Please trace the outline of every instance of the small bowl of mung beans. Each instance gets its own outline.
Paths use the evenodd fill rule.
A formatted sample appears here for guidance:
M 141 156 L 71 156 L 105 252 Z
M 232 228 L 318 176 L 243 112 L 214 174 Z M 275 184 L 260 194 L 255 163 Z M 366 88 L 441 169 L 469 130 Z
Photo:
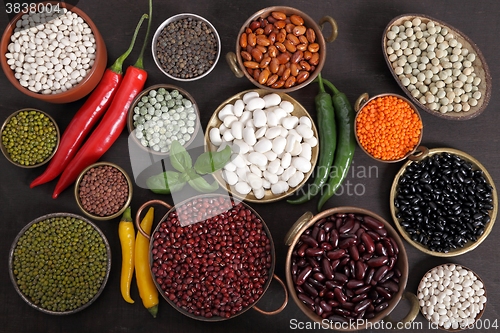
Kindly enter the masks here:
M 214 26 L 206 19 L 198 15 L 190 13 L 182 13 L 171 17 L 164 21 L 157 29 L 152 40 L 152 50 L 153 58 L 158 68 L 169 78 L 179 81 L 192 81 L 200 79 L 208 75 L 215 67 L 220 56 L 221 43 L 219 35 Z
M 156 155 L 168 155 L 170 151 L 170 146 L 173 141 L 177 141 L 186 148 L 193 142 L 201 127 L 198 107 L 193 97 L 185 90 L 177 86 L 166 84 L 159 84 L 148 87 L 144 90 L 136 97 L 131 106 L 129 111 L 127 125 L 132 140 L 143 149 Z
M 75 184 L 74 193 L 77 203 L 83 213 L 87 216 L 95 220 L 110 220 L 119 217 L 130 204 L 132 197 L 132 190 L 133 186 L 130 178 L 125 170 L 116 164 L 108 162 L 98 162 L 89 166 L 81 172 Z
M 5 157 L 13 164 L 25 168 L 32 168 L 40 166 L 48 162 L 55 153 L 59 145 L 60 139 L 60 132 L 57 123 L 50 115 L 43 111 L 31 108 L 25 108 L 12 113 L 4 122 L 0 130 L 1 136 L 0 148 Z
M 109 244 L 105 236 L 97 226 L 84 217 L 74 214 L 61 212 L 49 214 L 39 217 L 29 223 L 21 230 L 12 243 L 9 254 L 9 271 L 10 277 L 16 291 L 27 304 L 43 313 L 55 315 L 66 315 L 75 313 L 84 309 L 92 304 L 101 294 L 107 282 L 111 267 L 111 252 Z

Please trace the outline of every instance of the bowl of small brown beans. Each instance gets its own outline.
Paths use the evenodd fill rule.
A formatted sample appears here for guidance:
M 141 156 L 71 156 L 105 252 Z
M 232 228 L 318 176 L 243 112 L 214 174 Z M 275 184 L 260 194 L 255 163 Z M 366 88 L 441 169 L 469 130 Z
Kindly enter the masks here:
M 152 40 L 152 50 L 153 58 L 158 68 L 169 78 L 179 81 L 192 81 L 200 79 L 209 74 L 215 67 L 220 56 L 221 42 L 217 31 L 213 25 L 206 19 L 198 15 L 190 13 L 181 13 L 173 16 L 164 21 L 157 29 Z
M 418 300 L 414 294 L 405 291 L 408 275 L 408 260 L 403 243 L 396 231 L 386 220 L 368 210 L 354 207 L 338 207 L 323 211 L 316 215 L 308 212 L 298 219 L 286 236 L 285 241 L 289 247 L 286 259 L 286 282 L 291 296 L 300 309 L 313 321 L 330 325 L 331 329 L 346 331 L 364 330 L 383 319 L 386 325 L 393 322 L 388 317 L 403 297 L 411 302 L 410 312 L 398 325 L 406 325 L 414 320 L 419 310 Z
M 332 42 L 336 39 L 338 32 L 336 21 L 331 16 L 324 16 L 319 20 L 319 24 L 305 13 L 295 8 L 283 6 L 273 6 L 261 10 L 250 16 L 240 29 L 236 43 L 236 53 L 230 52 L 225 56 L 231 69 L 237 77 L 245 77 L 258 87 L 270 90 L 278 90 L 282 92 L 290 92 L 305 86 L 314 80 L 323 67 L 326 59 L 326 42 Z M 332 29 L 331 34 L 326 39 L 323 35 L 322 30 L 324 23 L 329 23 Z
M 251 309 L 266 315 L 278 314 L 287 306 L 288 296 L 285 284 L 274 272 L 276 259 L 274 244 L 269 229 L 257 212 L 245 203 L 227 195 L 217 194 L 206 194 L 187 199 L 172 206 L 160 200 L 151 200 L 145 203 L 137 210 L 135 221 L 138 231 L 150 240 L 150 262 L 153 279 L 160 295 L 173 307 L 181 313 L 191 318 L 202 321 L 215 322 L 234 318 Z M 269 311 L 256 306 L 257 302 L 264 296 L 273 279 L 280 283 L 284 291 L 284 301 L 278 309 Z M 168 210 L 151 233 L 151 237 L 140 228 L 141 213 L 149 206 L 154 205 L 165 206 Z
M 98 220 L 110 220 L 120 216 L 129 205 L 132 198 L 132 183 L 127 173 L 122 168 L 115 164 L 108 162 L 98 162 L 89 166 L 81 172 L 76 182 L 74 192 L 77 203 L 84 214 L 93 219 Z

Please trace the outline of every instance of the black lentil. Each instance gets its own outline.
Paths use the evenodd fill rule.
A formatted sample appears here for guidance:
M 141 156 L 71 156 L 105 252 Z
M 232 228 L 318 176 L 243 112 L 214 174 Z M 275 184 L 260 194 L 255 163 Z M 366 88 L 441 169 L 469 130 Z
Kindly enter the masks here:
M 83 176 L 79 186 L 79 197 L 82 207 L 88 212 L 95 215 L 103 217 L 112 215 L 118 212 L 125 204 L 127 200 L 129 191 L 127 180 L 123 173 L 115 167 L 106 165 L 101 165 L 89 169 Z
M 474 242 L 484 233 L 486 226 L 490 221 L 490 212 L 493 208 L 493 187 L 488 183 L 482 170 L 478 170 L 469 162 L 457 155 L 445 152 L 429 156 L 420 161 L 410 163 L 399 179 L 397 186 L 397 192 L 394 199 L 396 214 L 400 224 L 412 239 L 432 251 L 446 253 L 454 249 L 464 247 L 469 241 Z
M 218 44 L 216 36 L 210 26 L 203 21 L 191 17 L 187 17 L 173 22 L 165 26 L 158 38 L 156 45 L 157 49 L 156 56 L 163 69 L 171 76 L 182 79 L 189 79 L 197 77 L 208 71 L 214 64 L 217 58 L 218 50 Z
M 44 162 L 53 152 L 57 144 L 57 132 L 56 127 L 49 117 L 41 112 L 34 110 L 29 110 L 25 111 L 21 111 L 12 116 L 9 121 L 5 124 L 1 137 L 3 146 L 13 162 L 26 166 L 32 166 Z
M 74 310 L 88 303 L 97 295 L 104 281 L 107 270 L 107 251 L 105 242 L 97 230 L 88 223 L 79 218 L 69 217 L 51 217 L 33 224 L 19 237 L 13 252 L 12 266 L 17 285 L 22 293 L 34 304 L 45 310 L 56 312 L 64 312 Z

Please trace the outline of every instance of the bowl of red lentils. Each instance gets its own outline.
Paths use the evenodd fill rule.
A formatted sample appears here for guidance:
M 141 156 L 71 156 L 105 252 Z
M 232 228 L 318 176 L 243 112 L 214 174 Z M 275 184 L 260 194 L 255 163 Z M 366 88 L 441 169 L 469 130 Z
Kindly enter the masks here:
M 361 149 L 371 157 L 379 161 L 388 163 L 401 161 L 405 159 L 414 152 L 420 144 L 423 134 L 423 123 L 419 112 L 412 102 L 405 98 L 399 95 L 390 93 L 381 94 L 371 97 L 366 92 L 358 98 L 354 106 L 355 111 L 357 112 L 354 125 L 355 137 Z
M 108 162 L 99 162 L 89 166 L 83 170 L 77 179 L 74 192 L 77 203 L 84 214 L 93 219 L 98 220 L 110 220 L 120 216 L 129 205 L 132 198 L 132 183 L 130 178 L 126 172 L 122 168 L 115 164 Z

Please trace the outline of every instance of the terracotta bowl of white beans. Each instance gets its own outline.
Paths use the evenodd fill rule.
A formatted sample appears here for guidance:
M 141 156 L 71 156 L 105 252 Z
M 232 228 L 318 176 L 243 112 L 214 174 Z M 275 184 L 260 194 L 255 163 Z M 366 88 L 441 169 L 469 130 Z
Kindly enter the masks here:
M 30 97 L 52 103 L 68 103 L 81 99 L 90 93 L 97 85 L 101 79 L 107 65 L 107 50 L 103 39 L 96 26 L 92 21 L 81 9 L 63 2 L 41 2 L 35 7 L 30 7 L 26 14 L 20 13 L 13 18 L 6 28 L 2 36 L 0 47 L 0 63 L 7 78 L 18 90 Z

